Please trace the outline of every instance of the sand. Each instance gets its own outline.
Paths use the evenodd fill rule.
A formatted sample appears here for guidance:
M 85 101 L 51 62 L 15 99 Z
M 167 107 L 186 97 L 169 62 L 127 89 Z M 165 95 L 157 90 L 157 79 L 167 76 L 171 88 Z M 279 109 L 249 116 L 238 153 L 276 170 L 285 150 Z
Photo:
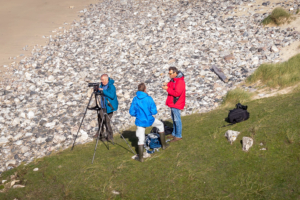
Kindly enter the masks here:
M 75 20 L 79 20 L 79 11 L 92 4 L 99 2 L 99 0 L 8 0 L 0 0 L 0 68 L 0 73 L 1 75 L 0 80 L 3 80 L 3 74 L 6 78 L 10 76 L 8 71 L 11 71 L 10 63 L 15 62 L 19 62 L 23 57 L 31 55 L 31 51 L 34 45 L 43 45 L 47 43 L 48 39 L 42 36 L 53 36 L 58 32 L 51 32 L 57 30 L 62 30 L 70 26 L 64 23 L 70 24 Z M 22 49 L 28 44 L 27 51 Z M 9 67 L 2 67 L 6 65 Z

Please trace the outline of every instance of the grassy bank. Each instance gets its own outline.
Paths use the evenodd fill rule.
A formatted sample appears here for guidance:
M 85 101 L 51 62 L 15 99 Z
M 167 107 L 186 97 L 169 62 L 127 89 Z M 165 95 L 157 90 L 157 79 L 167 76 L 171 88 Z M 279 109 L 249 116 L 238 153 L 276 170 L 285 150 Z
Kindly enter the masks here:
M 224 120 L 228 113 L 228 109 L 223 108 L 204 114 L 199 114 L 183 117 L 183 140 L 172 144 L 167 150 L 156 153 L 144 163 L 140 163 L 131 159 L 132 154 L 128 151 L 125 142 L 118 137 L 114 138 L 117 143 L 108 150 L 102 142 L 98 147 L 95 162 L 91 165 L 91 161 L 95 143 L 75 146 L 74 151 L 66 150 L 35 161 L 26 166 L 20 166 L 15 169 L 3 173 L 1 179 L 9 180 L 9 176 L 17 172 L 20 184 L 24 184 L 26 188 L 10 189 L 4 193 L 0 193 L 0 199 L 99 199 L 295 199 L 300 198 L 300 156 L 299 152 L 300 138 L 299 120 L 300 116 L 300 92 L 282 96 L 262 99 L 246 103 L 250 114 L 250 120 L 228 127 L 218 128 L 226 124 Z M 254 145 L 249 152 L 243 152 L 240 141 L 244 135 L 254 138 Z M 225 138 L 224 133 L 229 129 L 242 132 L 231 146 Z M 124 135 L 131 145 L 136 146 L 136 141 L 134 128 L 125 131 Z M 40 168 L 36 173 L 33 168 Z M 264 148 L 268 150 L 259 150 Z
M 228 91 L 226 95 L 224 96 L 222 104 L 224 107 L 235 106 L 236 103 L 237 105 L 237 102 L 242 103 L 242 104 L 246 102 L 250 101 L 252 93 L 246 91 L 241 88 L 236 88 L 236 89 Z
M 251 84 L 252 83 L 259 81 L 261 81 L 261 83 L 266 85 L 270 87 L 285 87 L 294 85 L 300 82 L 300 54 L 299 54 L 282 63 L 272 64 L 262 64 L 252 75 L 247 78 L 247 82 Z

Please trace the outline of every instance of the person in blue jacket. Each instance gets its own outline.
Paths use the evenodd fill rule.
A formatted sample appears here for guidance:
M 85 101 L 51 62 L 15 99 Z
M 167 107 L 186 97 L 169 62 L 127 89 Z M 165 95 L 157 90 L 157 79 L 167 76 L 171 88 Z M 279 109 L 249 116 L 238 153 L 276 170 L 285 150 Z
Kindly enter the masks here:
M 136 134 L 138 138 L 138 147 L 139 159 L 142 163 L 143 161 L 144 144 L 145 138 L 145 128 L 151 126 L 152 126 L 156 127 L 159 131 L 160 138 L 162 146 L 162 149 L 166 149 L 167 145 L 165 141 L 164 126 L 163 122 L 162 122 L 152 116 L 157 114 L 157 109 L 154 101 L 146 92 L 146 87 L 144 83 L 140 83 L 138 86 L 138 90 L 131 104 L 129 112 L 131 116 L 136 117 L 135 123 L 137 127 Z
M 103 91 L 103 95 L 101 97 L 101 107 L 107 112 L 108 116 L 109 117 L 105 116 L 104 119 L 101 132 L 100 138 L 103 142 L 105 140 L 109 141 L 112 141 L 113 137 L 113 133 L 111 125 L 111 120 L 114 111 L 117 111 L 118 107 L 118 102 L 116 93 L 116 89 L 114 85 L 114 80 L 109 78 L 107 74 L 103 74 L 101 77 L 101 83 L 99 87 L 99 91 Z M 101 123 L 103 116 L 101 111 L 100 114 L 100 123 Z M 104 125 L 106 129 L 106 133 L 104 133 Z M 98 137 L 97 133 L 94 137 Z

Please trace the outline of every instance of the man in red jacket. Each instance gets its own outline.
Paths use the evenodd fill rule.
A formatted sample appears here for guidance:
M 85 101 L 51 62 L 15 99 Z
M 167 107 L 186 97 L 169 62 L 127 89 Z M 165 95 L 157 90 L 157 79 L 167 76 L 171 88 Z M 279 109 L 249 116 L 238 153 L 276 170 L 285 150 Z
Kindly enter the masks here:
M 171 79 L 169 83 L 165 83 L 163 87 L 162 88 L 167 91 L 168 95 L 166 102 L 166 105 L 171 108 L 171 115 L 173 122 L 173 129 L 172 136 L 170 136 L 174 139 L 170 142 L 178 141 L 182 139 L 182 125 L 180 113 L 181 110 L 184 109 L 185 103 L 185 95 L 186 91 L 185 87 L 184 74 L 181 72 L 175 67 L 170 67 L 169 70 L 169 76 Z

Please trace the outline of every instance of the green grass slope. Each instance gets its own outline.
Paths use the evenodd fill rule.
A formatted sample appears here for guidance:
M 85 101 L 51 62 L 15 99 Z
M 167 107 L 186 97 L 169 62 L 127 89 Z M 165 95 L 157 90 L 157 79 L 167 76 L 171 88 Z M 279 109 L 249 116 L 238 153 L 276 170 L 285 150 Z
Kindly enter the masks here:
M 9 180 L 11 174 L 18 172 L 20 184 L 25 184 L 26 188 L 10 189 L 4 193 L 0 193 L 0 199 L 89 199 L 300 199 L 300 155 L 299 151 L 300 139 L 300 93 L 286 95 L 258 100 L 247 103 L 250 114 L 250 119 L 241 123 L 223 128 L 218 128 L 227 123 L 223 120 L 227 117 L 228 109 L 223 108 L 204 114 L 199 114 L 183 117 L 183 140 L 176 143 L 172 143 L 168 149 L 155 153 L 143 163 L 132 160 L 127 144 L 118 137 L 114 137 L 117 143 L 108 151 L 103 143 L 99 143 L 94 164 L 91 163 L 95 142 L 83 145 L 77 145 L 73 151 L 69 149 L 38 160 L 33 163 L 3 173 L 1 179 Z M 247 152 L 243 152 L 241 142 L 243 136 L 248 136 L 254 138 L 254 146 Z M 242 132 L 232 145 L 225 139 L 224 134 L 229 129 Z M 135 135 L 135 127 L 125 131 L 124 135 L 131 145 L 135 146 L 137 142 Z M 32 172 L 37 166 L 40 171 Z M 266 147 L 267 151 L 259 150 Z

